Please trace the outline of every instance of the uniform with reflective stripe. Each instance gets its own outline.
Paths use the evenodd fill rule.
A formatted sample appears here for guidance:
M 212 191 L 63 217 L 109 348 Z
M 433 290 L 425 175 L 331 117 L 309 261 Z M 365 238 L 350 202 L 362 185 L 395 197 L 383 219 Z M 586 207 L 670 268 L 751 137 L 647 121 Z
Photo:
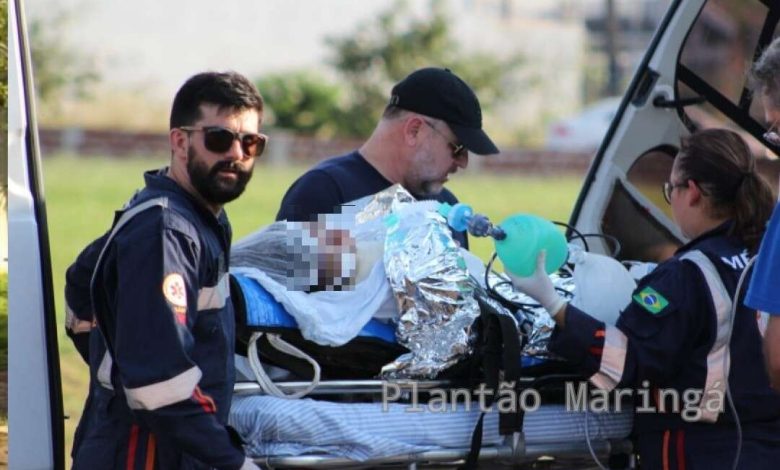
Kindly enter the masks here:
M 606 325 L 571 305 L 566 306 L 566 328 L 556 328 L 551 338 L 550 349 L 576 364 L 581 372 L 597 387 L 607 390 L 630 388 L 635 391 L 649 388 L 650 406 L 659 409 L 657 390 L 676 390 L 681 394 L 680 408 L 684 408 L 683 394 L 686 389 L 725 393 L 725 376 L 728 366 L 729 383 L 745 439 L 766 442 L 774 460 L 780 459 L 780 395 L 769 388 L 755 312 L 739 303 L 727 356 L 726 345 L 732 301 L 738 280 L 748 260 L 744 247 L 734 238 L 726 235 L 731 224 L 727 223 L 683 246 L 674 257 L 662 263 L 639 283 L 632 301 L 623 311 L 615 326 Z M 685 429 L 685 448 L 707 449 L 708 437 L 730 435 L 736 445 L 733 419 L 724 401 L 724 409 L 708 412 L 703 401 L 697 403 L 702 413 L 698 421 L 684 420 L 680 413 L 671 412 L 671 401 L 666 402 L 666 412 L 637 413 L 635 423 L 637 433 L 652 442 L 645 447 L 660 449 L 663 433 L 669 430 Z M 725 459 L 735 449 L 713 446 L 708 456 L 698 455 L 699 459 Z
M 145 174 L 146 186 L 116 220 L 114 231 L 91 245 L 69 271 L 70 299 L 83 305 L 84 279 L 90 273 L 89 262 L 97 263 L 92 284 L 92 307 L 99 329 L 92 329 L 89 350 L 92 380 L 89 399 L 74 445 L 74 468 L 240 468 L 244 461 L 243 452 L 226 426 L 234 379 L 233 357 L 234 315 L 229 296 L 227 268 L 231 231 L 224 213 L 217 217 L 198 204 L 173 181 L 159 171 Z

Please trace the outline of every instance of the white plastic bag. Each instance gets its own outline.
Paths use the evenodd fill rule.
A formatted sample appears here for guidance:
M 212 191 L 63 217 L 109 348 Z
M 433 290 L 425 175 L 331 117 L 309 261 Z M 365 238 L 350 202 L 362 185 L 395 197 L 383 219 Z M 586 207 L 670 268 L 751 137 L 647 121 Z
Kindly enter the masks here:
M 598 254 L 581 251 L 570 258 L 575 265 L 573 275 L 574 282 L 576 287 L 574 297 L 570 303 L 576 307 L 609 325 L 614 325 L 620 313 L 629 303 L 636 287 L 636 283 L 625 267 L 614 258 Z

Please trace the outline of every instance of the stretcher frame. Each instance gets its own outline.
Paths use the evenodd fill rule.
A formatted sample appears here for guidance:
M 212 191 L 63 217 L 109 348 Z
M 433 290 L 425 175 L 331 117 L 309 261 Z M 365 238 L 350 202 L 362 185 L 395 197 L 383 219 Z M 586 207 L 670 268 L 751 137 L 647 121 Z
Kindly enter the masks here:
M 458 466 L 464 464 L 470 451 L 469 447 L 433 450 L 358 461 L 346 458 L 320 455 L 272 456 L 252 457 L 254 462 L 264 468 L 311 468 L 320 469 L 400 468 L 415 469 L 427 466 Z M 592 459 L 587 442 L 570 442 L 535 444 L 526 443 L 522 431 L 506 436 L 501 445 L 482 445 L 478 459 L 480 464 L 491 462 L 503 465 L 519 465 L 529 463 L 546 456 L 556 459 Z M 444 380 L 413 381 L 409 380 L 332 380 L 321 382 L 308 396 L 317 397 L 340 396 L 367 395 L 380 396 L 383 384 L 390 384 L 402 390 L 402 397 L 410 395 L 413 386 L 417 393 L 436 388 L 447 388 L 450 381 Z M 602 462 L 611 461 L 613 456 L 625 456 L 626 468 L 634 468 L 635 464 L 633 442 L 628 438 L 618 439 L 591 439 L 591 448 Z M 252 382 L 237 382 L 234 387 L 234 395 L 253 395 L 262 393 L 260 386 Z M 301 381 L 276 382 L 280 390 L 286 393 L 293 393 L 309 386 L 309 382 Z M 531 386 L 547 379 L 559 379 L 568 375 L 552 375 L 535 378 L 522 378 L 521 383 Z

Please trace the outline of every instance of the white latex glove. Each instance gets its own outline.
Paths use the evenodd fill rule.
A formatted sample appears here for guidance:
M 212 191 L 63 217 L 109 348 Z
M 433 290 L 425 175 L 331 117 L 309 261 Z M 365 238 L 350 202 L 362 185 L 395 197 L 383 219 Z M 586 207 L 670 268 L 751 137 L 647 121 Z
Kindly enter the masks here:
M 247 457 L 239 470 L 261 470 L 259 466 L 254 463 L 251 459 Z
M 522 277 L 516 276 L 507 271 L 506 273 L 510 278 L 516 289 L 531 297 L 542 305 L 543 308 L 553 317 L 560 311 L 566 302 L 556 291 L 550 278 L 546 272 L 545 267 L 546 251 L 542 249 L 537 257 L 536 269 L 533 274 L 527 277 Z

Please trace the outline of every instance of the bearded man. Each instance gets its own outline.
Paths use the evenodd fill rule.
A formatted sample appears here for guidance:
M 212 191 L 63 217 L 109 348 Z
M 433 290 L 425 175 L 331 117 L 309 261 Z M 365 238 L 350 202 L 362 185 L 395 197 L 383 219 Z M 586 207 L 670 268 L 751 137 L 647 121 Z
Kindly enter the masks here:
M 145 173 L 145 185 L 117 215 L 112 229 L 87 247 L 67 272 L 66 298 L 68 305 L 67 331 L 90 366 L 90 393 L 73 443 L 73 469 L 153 468 L 158 469 L 257 469 L 246 456 L 236 435 L 226 424 L 234 385 L 234 318 L 227 273 L 232 231 L 222 205 L 240 196 L 250 179 L 256 159 L 262 154 L 268 138 L 258 132 L 263 116 L 263 100 L 253 84 L 240 74 L 208 72 L 190 77 L 174 97 L 170 119 L 171 166 Z

